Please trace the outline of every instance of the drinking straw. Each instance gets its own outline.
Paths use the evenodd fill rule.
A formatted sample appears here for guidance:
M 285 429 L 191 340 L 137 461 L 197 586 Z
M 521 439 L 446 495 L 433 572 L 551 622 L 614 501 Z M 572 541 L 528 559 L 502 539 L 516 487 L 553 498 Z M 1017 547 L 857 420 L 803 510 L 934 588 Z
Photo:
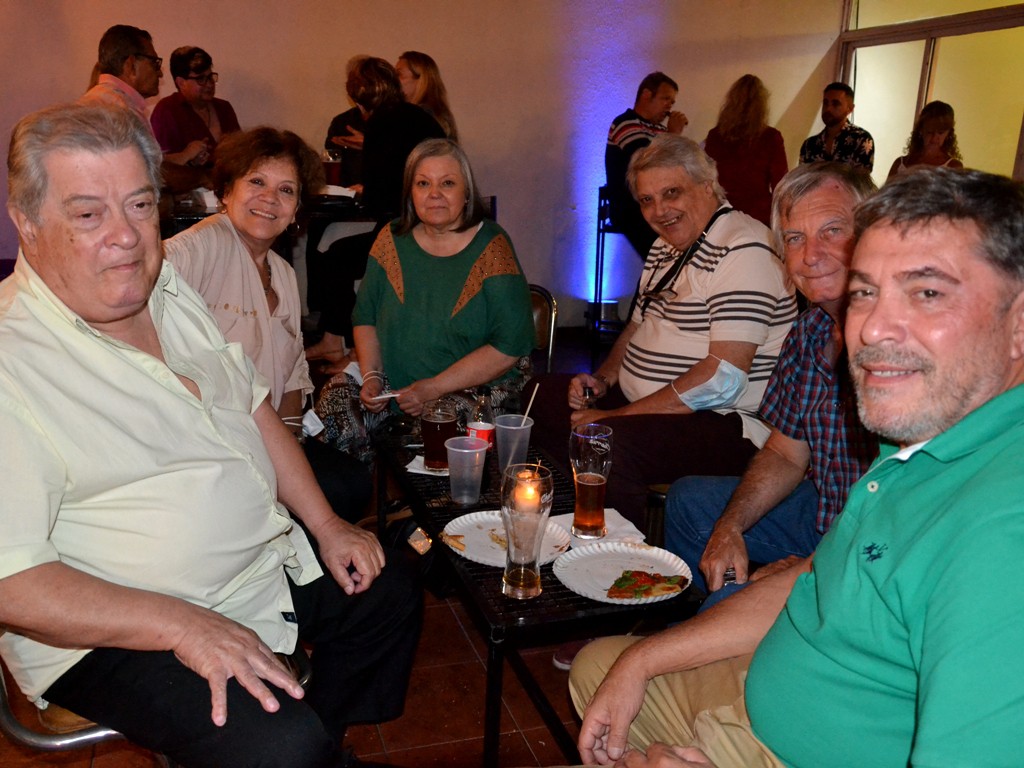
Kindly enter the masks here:
M 525 426 L 525 422 L 533 403 L 535 397 L 539 388 L 539 381 L 535 385 L 535 386 L 527 407 L 525 411 L 520 425 L 521 427 Z

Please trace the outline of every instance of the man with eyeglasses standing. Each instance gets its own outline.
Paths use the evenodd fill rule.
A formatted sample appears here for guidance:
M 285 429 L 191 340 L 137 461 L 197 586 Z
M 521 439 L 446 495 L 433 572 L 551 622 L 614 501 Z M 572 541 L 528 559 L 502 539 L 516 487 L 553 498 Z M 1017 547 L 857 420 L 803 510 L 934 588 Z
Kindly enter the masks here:
M 125 107 L 133 111 L 145 121 L 145 99 L 158 95 L 162 70 L 162 59 L 156 53 L 151 36 L 147 31 L 128 25 L 115 25 L 107 30 L 99 41 L 98 56 L 99 81 L 79 99 L 79 103 L 106 103 Z
M 212 151 L 223 136 L 241 129 L 234 110 L 229 102 L 215 97 L 218 74 L 212 70 L 212 57 L 204 50 L 194 45 L 177 48 L 170 56 L 169 66 L 177 91 L 158 102 L 150 119 L 154 133 L 164 153 L 164 162 L 197 167 L 206 167 L 212 164 Z

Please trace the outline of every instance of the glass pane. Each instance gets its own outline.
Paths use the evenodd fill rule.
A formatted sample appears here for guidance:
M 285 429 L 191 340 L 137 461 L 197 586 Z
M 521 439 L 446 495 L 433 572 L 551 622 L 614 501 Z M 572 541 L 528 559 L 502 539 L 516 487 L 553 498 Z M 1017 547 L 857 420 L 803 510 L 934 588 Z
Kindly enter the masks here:
M 931 18 L 1002 7 L 1012 4 L 1009 0 L 902 0 L 898 3 L 891 0 L 858 0 L 851 12 L 850 29 L 860 29 L 890 24 Z
M 875 141 L 875 160 L 872 176 L 878 186 L 883 184 L 894 160 L 902 155 L 916 115 L 916 104 L 925 45 L 924 41 L 909 42 L 860 48 L 855 51 L 854 68 L 855 111 L 851 118 L 854 123 L 871 133 Z
M 945 38 L 939 41 L 929 100 L 939 99 L 952 105 L 956 115 L 956 133 L 965 166 L 1011 176 L 1022 124 L 1024 69 L 1021 65 L 1020 53 L 1024 48 L 1024 27 L 1009 29 Z

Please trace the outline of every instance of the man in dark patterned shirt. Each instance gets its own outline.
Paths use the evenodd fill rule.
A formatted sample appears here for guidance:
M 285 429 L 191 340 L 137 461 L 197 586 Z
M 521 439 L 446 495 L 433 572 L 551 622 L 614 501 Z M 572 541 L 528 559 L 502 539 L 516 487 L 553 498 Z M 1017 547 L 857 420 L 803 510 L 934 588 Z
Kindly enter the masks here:
M 784 256 L 788 274 L 810 303 L 788 335 L 762 401 L 759 414 L 772 428 L 767 442 L 752 459 L 743 477 L 684 477 L 672 486 L 666 508 L 666 546 L 693 566 L 695 583 L 713 592 L 717 601 L 738 587 L 722 589 L 727 569 L 734 569 L 737 586 L 747 582 L 749 558 L 762 563 L 809 555 L 843 506 L 851 485 L 862 475 L 877 454 L 877 442 L 860 423 L 843 353 L 842 326 L 846 300 L 846 275 L 853 248 L 853 207 L 875 189 L 867 173 L 839 163 L 817 163 L 799 167 L 785 176 L 773 196 L 772 231 Z
M 874 154 L 874 140 L 867 131 L 848 122 L 854 107 L 854 90 L 843 82 L 833 82 L 824 89 L 821 117 L 826 127 L 820 133 L 805 140 L 800 150 L 800 163 L 804 164 L 822 160 L 839 162 L 863 168 L 869 173 L 873 170 Z
M 605 155 L 606 174 L 613 226 L 627 238 L 641 259 L 645 259 L 656 236 L 641 214 L 639 206 L 627 188 L 626 174 L 630 159 L 635 152 L 648 145 L 657 134 L 666 132 L 681 134 L 688 122 L 686 115 L 673 109 L 678 91 L 677 83 L 662 72 L 652 72 L 644 78 L 638 88 L 634 106 L 615 118 L 610 126 Z

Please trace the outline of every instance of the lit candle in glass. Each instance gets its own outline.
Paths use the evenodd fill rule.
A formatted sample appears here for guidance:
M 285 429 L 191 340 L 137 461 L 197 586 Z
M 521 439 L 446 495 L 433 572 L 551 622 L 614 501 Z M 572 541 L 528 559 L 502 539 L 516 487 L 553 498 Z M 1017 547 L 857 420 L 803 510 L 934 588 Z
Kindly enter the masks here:
M 536 476 L 531 473 L 520 473 L 514 495 L 514 503 L 516 512 L 520 514 L 539 514 L 541 500 Z

